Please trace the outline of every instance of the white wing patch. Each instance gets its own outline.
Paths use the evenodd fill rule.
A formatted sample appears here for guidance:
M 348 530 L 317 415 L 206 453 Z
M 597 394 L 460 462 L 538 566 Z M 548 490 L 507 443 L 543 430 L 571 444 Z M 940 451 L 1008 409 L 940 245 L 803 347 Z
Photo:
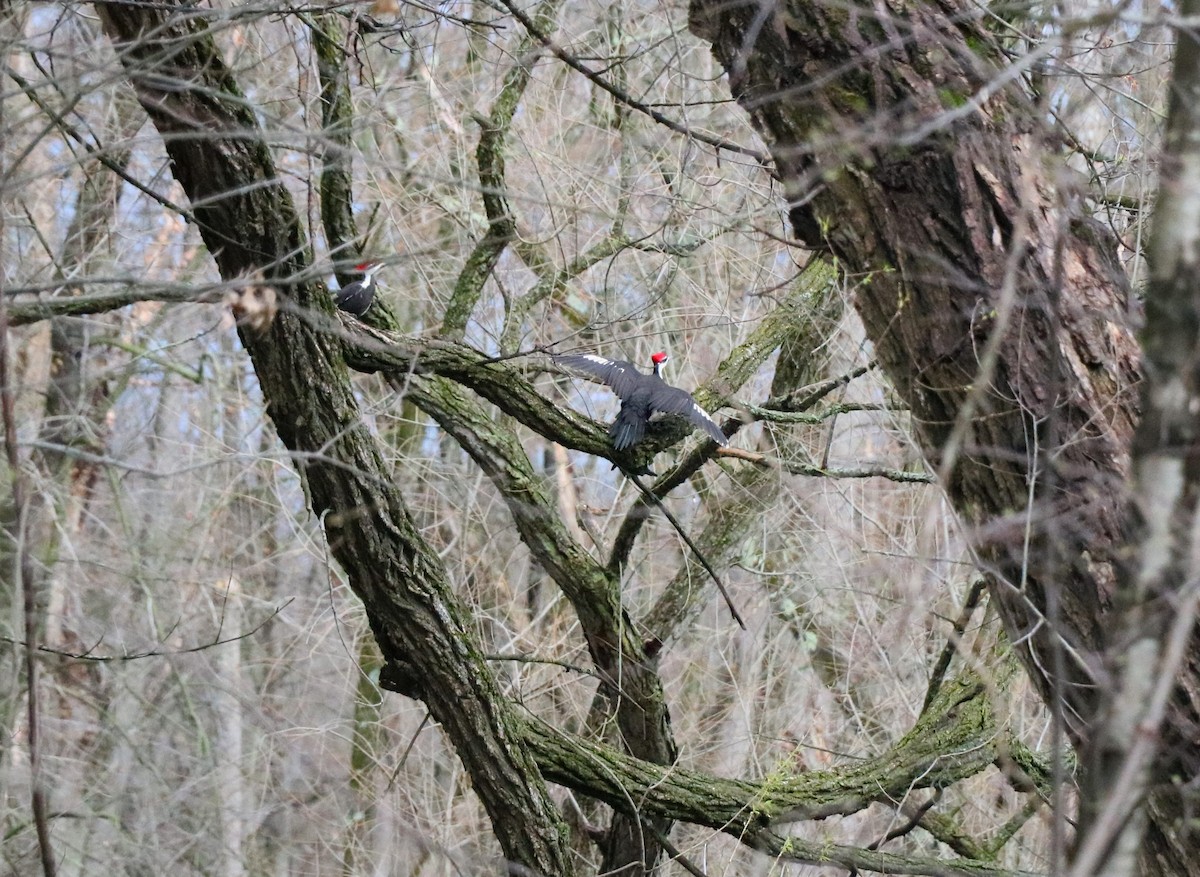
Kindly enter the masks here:
M 693 400 L 693 408 L 698 418 L 712 426 L 706 430 L 719 444 L 723 446 L 728 444 L 728 440 L 725 436 L 719 425 L 701 406 Z

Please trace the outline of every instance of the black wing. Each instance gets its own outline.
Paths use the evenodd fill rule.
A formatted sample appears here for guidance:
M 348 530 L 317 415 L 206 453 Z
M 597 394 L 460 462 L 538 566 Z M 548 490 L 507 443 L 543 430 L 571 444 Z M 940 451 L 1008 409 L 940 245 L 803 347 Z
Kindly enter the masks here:
M 623 399 L 628 397 L 635 389 L 640 381 L 646 377 L 629 361 L 615 361 L 593 354 L 581 354 L 579 355 L 559 355 L 550 357 L 556 365 L 579 373 L 611 387 L 616 395 Z
M 354 281 L 336 292 L 335 301 L 338 308 L 359 317 L 363 316 L 373 303 L 374 293 L 373 285 L 369 286 L 361 281 Z
M 653 409 L 669 414 L 678 414 L 687 418 L 695 425 L 705 430 L 719 445 L 726 445 L 729 441 L 719 426 L 688 392 L 679 388 L 673 387 L 662 382 L 651 394 L 650 403 Z

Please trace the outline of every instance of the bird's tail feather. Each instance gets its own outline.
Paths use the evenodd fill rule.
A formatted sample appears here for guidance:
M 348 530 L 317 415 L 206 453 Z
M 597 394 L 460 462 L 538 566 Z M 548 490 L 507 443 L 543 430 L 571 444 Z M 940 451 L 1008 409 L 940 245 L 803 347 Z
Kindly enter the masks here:
M 639 442 L 645 434 L 646 425 L 645 420 L 627 409 L 623 408 L 610 427 L 609 432 L 614 448 L 620 450 L 631 447 Z

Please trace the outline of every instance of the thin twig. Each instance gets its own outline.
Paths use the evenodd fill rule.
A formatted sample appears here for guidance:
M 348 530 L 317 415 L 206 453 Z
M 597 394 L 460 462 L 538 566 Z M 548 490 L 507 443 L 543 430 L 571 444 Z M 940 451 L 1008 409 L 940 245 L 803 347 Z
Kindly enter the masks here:
M 733 618 L 744 631 L 748 628 L 738 611 L 726 587 L 709 562 L 678 521 L 651 489 L 642 483 L 636 474 L 625 472 L 628 478 L 647 499 L 661 510 L 663 514 L 693 553 L 701 565 L 714 581 L 727 605 Z
M 165 657 L 197 653 L 226 644 L 251 638 L 261 630 L 293 602 L 294 597 L 289 597 L 258 624 L 246 631 L 226 637 L 221 637 L 219 630 L 213 640 L 197 645 L 171 649 L 155 649 L 139 652 L 116 655 L 96 655 L 91 653 L 103 642 L 98 640 L 94 645 L 82 652 L 70 652 L 34 643 L 36 651 L 66 660 L 96 663 L 120 663 L 150 658 Z M 29 641 L 20 642 L 8 637 L 0 637 L 0 642 L 25 647 L 30 645 Z M 174 624 L 169 632 L 176 630 Z
M 933 669 L 922 708 L 922 712 L 929 708 L 940 687 L 953 655 L 957 649 L 970 618 L 978 605 L 987 582 L 985 576 L 979 576 L 973 581 L 962 610 L 952 625 L 952 631 Z
M 747 156 L 755 160 L 773 176 L 778 176 L 769 155 L 725 139 L 697 131 L 668 117 L 647 104 L 620 90 L 599 74 L 586 66 L 573 55 L 558 45 L 546 34 L 519 8 L 509 0 L 500 0 L 501 4 L 523 25 L 530 34 L 560 60 L 622 103 L 648 116 L 660 124 L 689 138 L 705 143 L 718 149 Z
M 925 814 L 941 799 L 943 789 L 936 789 L 934 795 L 920 806 L 915 814 L 905 824 L 887 832 L 884 837 L 868 845 L 865 849 L 873 851 L 878 850 L 884 843 L 907 834 L 917 827 Z M 848 872 L 848 877 L 859 877 L 860 872 L 857 866 L 852 863 Z
M 866 848 L 873 850 L 879 849 L 883 844 L 908 834 L 920 825 L 922 818 L 941 800 L 944 789 L 938 788 L 930 798 L 919 806 L 906 823 L 887 832 L 883 838 L 871 844 Z
M 845 374 L 824 380 L 812 385 L 799 388 L 778 399 L 770 399 L 761 407 L 782 412 L 799 412 L 806 411 L 818 401 L 848 383 L 876 368 L 877 363 L 873 361 L 863 366 L 858 367 Z
M 656 839 L 670 857 L 671 861 L 676 862 L 694 877 L 708 877 L 705 871 L 689 859 L 669 838 L 665 833 L 659 830 L 648 820 L 642 818 L 641 822 L 644 828 L 654 835 Z
M 887 467 L 831 467 L 777 458 L 759 452 L 737 447 L 725 447 L 718 450 L 719 456 L 725 459 L 740 459 L 760 467 L 776 469 L 795 475 L 826 478 L 849 479 L 882 478 L 901 483 L 934 483 L 936 479 L 932 473 L 925 471 L 912 471 Z

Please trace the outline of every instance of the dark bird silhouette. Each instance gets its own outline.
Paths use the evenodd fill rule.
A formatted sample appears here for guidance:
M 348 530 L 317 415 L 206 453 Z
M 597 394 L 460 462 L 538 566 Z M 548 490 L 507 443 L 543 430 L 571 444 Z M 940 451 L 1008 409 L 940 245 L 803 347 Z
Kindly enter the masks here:
M 720 445 L 726 445 L 728 441 L 718 424 L 699 406 L 687 391 L 667 384 L 661 377 L 661 366 L 669 359 L 664 351 L 652 354 L 653 374 L 641 373 L 631 362 L 610 360 L 595 354 L 561 355 L 551 358 L 558 365 L 609 386 L 621 400 L 621 409 L 608 431 L 615 449 L 621 450 L 634 446 L 644 437 L 647 425 L 655 413 L 683 415 L 696 426 L 703 429 Z
M 362 317 L 372 305 L 378 284 L 374 279 L 374 274 L 383 267 L 383 263 L 378 261 L 368 261 L 355 266 L 356 271 L 362 272 L 364 276 L 361 280 L 351 282 L 337 291 L 335 295 L 335 301 L 338 308 L 357 317 Z

